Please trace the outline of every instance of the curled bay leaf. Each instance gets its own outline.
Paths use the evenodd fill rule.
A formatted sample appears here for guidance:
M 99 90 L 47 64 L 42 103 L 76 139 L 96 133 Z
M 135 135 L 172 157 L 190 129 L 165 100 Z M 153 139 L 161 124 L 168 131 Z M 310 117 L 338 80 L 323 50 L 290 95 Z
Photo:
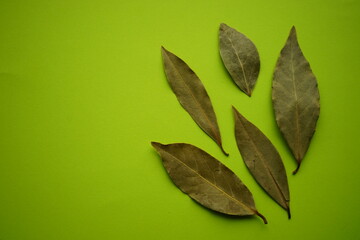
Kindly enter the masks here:
M 218 212 L 230 215 L 242 216 L 257 215 L 261 217 L 266 225 L 266 218 L 256 210 L 254 201 L 251 193 L 238 177 L 228 168 L 216 159 L 204 151 L 192 145 L 183 143 L 178 143 L 165 145 L 152 141 L 152 145 L 161 156 L 164 166 L 170 177 L 178 188 L 200 204 L 208 208 Z
M 250 97 L 258 77 L 260 69 L 260 61 L 258 52 L 253 42 L 249 39 L 243 34 L 230 27 L 223 23 L 221 23 L 219 31 L 219 42 L 220 54 L 223 62 L 226 68 L 231 76 L 233 80 L 240 89 Z
M 312 71 L 308 62 L 305 58 L 298 43 L 295 27 L 293 27 L 288 38 L 286 43 L 279 56 L 274 73 L 272 87 L 272 100 L 277 124 L 281 132 L 293 154 L 296 160 L 298 165 L 293 174 L 297 172 L 306 153 L 316 128 L 316 124 L 320 113 L 319 93 L 317 81 Z
M 162 54 L 166 76 L 170 85 L 178 100 L 183 107 L 190 115 L 200 128 L 218 144 L 224 154 L 228 156 L 229 154 L 225 152 L 222 146 L 222 142 L 217 120 L 211 101 L 203 84 L 193 70 L 181 59 L 172 53 L 168 51 L 162 46 Z
M 235 136 L 238 148 L 245 163 L 250 172 L 262 188 L 282 207 L 288 212 L 288 217 L 291 218 L 289 204 L 290 201 L 288 184 L 286 172 L 280 156 L 278 152 L 269 139 L 254 125 L 246 119 L 233 107 L 235 118 Z

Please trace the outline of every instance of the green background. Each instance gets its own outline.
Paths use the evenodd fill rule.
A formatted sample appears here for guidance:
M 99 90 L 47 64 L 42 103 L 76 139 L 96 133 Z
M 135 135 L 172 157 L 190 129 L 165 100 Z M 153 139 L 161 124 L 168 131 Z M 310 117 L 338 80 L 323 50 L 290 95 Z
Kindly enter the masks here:
M 359 195 L 359 148 L 360 1 L 355 0 L 333 1 L 306 0 L 246 1 L 242 0 L 196 1 L 88 1 L 58 0 L 28 1 L 0 0 L 0 240 L 164 239 L 359 239 Z M 269 224 L 265 226 L 259 217 L 233 218 L 214 213 L 197 204 L 175 187 L 165 172 L 159 157 L 151 146 L 150 140 L 164 143 L 185 142 L 193 144 L 205 150 L 232 169 L 252 191 L 258 210 L 267 217 Z M 295 176 L 290 174 L 296 165 L 277 128 L 273 114 L 271 100 L 271 82 L 274 66 L 292 25 L 296 26 L 300 45 L 318 80 L 321 98 L 321 111 L 316 133 L 299 173 Z M 285 211 L 269 198 L 250 176 L 237 150 L 233 134 L 234 125 L 231 104 L 268 136 L 280 152 L 287 170 L 291 194 L 292 219 L 288 220 Z M 225 157 L 215 143 L 203 133 L 178 103 L 165 78 L 160 51 L 161 44 L 176 54 L 189 64 L 203 82 L 212 100 L 226 149 L 231 157 Z M 217 30 L 222 21 L 248 36 L 257 46 L 261 60 L 261 71 L 252 98 L 247 97 L 236 87 L 223 67 L 218 50 Z

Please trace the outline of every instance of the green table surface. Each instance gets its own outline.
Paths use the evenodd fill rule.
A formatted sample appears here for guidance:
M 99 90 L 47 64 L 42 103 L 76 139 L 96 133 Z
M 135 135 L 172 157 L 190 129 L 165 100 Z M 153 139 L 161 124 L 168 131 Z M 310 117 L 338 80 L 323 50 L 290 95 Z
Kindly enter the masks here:
M 258 0 L 148 1 L 78 1 L 74 0 L 26 1 L 1 0 L 0 5 L 0 240 L 9 240 L 214 239 L 359 239 L 360 122 L 359 106 L 360 70 L 360 0 L 285 0 L 263 1 Z M 259 217 L 234 218 L 215 213 L 200 206 L 183 193 L 172 183 L 150 141 L 166 143 L 184 142 L 193 144 L 205 150 L 233 170 L 252 191 L 258 210 L 267 217 L 269 224 L 265 226 Z M 321 111 L 316 132 L 299 173 L 294 176 L 290 174 L 297 166 L 276 125 L 271 102 L 271 82 L 275 63 L 293 24 L 297 29 L 299 42 L 318 80 L 321 99 Z M 266 134 L 276 147 L 282 157 L 288 174 L 291 196 L 292 219 L 257 185 L 246 168 L 237 149 L 234 137 L 234 123 L 231 104 Z M 193 121 L 180 105 L 167 83 L 163 68 L 160 49 L 162 45 L 185 60 L 200 77 L 212 100 L 223 138 L 224 148 L 231 154 L 226 158 L 217 146 Z M 242 93 L 231 80 L 222 63 L 218 49 L 217 27 L 223 22 L 233 27 L 249 37 L 257 46 L 261 60 L 261 71 L 251 99 Z

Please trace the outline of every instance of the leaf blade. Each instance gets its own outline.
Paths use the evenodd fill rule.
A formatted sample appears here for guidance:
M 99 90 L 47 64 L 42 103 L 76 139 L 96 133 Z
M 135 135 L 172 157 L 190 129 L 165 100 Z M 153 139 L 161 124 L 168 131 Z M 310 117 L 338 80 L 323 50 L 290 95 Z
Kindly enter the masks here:
M 312 71 L 309 63 L 304 56 L 298 42 L 295 27 L 292 27 L 288 38 L 285 45 L 282 50 L 278 59 L 274 73 L 272 87 L 272 100 L 277 124 L 298 165 L 294 173 L 298 171 L 302 161 L 308 149 L 316 128 L 316 124 L 320 113 L 320 99 L 317 81 L 315 76 Z
M 258 128 L 244 117 L 233 107 L 235 119 L 235 136 L 237 145 L 245 164 L 257 182 L 276 202 L 288 212 L 288 217 L 291 218 L 289 204 L 290 200 L 288 183 L 285 168 L 278 152 L 271 142 Z
M 219 27 L 219 44 L 220 54 L 223 62 L 225 66 L 233 80 L 240 89 L 246 94 L 250 97 L 252 93 L 259 74 L 260 68 L 260 60 L 258 52 L 254 43 L 243 34 L 230 27 L 223 23 Z
M 153 141 L 152 145 L 160 155 L 166 170 L 176 186 L 190 197 L 202 205 L 215 211 L 230 215 L 244 216 L 257 215 L 261 217 L 267 223 L 265 218 L 256 210 L 252 194 L 236 175 L 231 170 L 207 153 L 200 149 L 192 145 L 188 144 L 180 143 L 164 145 Z
M 203 131 L 215 141 L 225 155 L 230 155 L 223 149 L 220 131 L 218 125 L 216 116 L 210 99 L 202 82 L 191 68 L 181 59 L 174 54 L 162 47 L 162 54 L 166 76 L 169 83 L 179 102 Z

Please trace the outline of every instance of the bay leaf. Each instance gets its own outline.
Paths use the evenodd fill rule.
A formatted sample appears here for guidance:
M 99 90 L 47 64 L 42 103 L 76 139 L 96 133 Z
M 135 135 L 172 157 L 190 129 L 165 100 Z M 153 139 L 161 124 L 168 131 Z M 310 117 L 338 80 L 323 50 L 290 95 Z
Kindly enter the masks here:
M 250 97 L 258 77 L 260 69 L 260 61 L 258 52 L 254 43 L 243 34 L 232 28 L 223 23 L 219 27 L 219 42 L 220 54 L 223 62 L 226 68 L 231 76 L 233 80 L 240 89 Z
M 291 218 L 289 205 L 290 199 L 289 194 L 289 190 L 286 172 L 281 158 L 277 150 L 268 138 L 253 124 L 244 117 L 233 107 L 235 119 L 235 136 L 238 148 L 245 163 L 250 172 L 262 188 L 282 207 L 288 212 L 289 219 Z
M 272 85 L 272 100 L 277 124 L 291 151 L 297 162 L 297 167 L 293 174 L 297 172 L 306 153 L 316 128 L 316 124 L 319 116 L 320 110 L 318 83 L 314 75 L 308 62 L 304 56 L 298 42 L 295 27 L 292 27 L 291 31 L 286 43 L 279 56 L 274 73 Z
M 201 81 L 192 69 L 181 59 L 172 53 L 168 51 L 162 46 L 162 54 L 166 76 L 171 87 L 177 98 L 180 103 L 202 130 L 216 142 L 226 156 L 230 155 L 223 149 L 221 137 L 215 113 L 211 101 L 205 88 Z
M 257 215 L 262 218 L 265 224 L 267 223 L 266 218 L 256 210 L 252 194 L 237 176 L 228 168 L 216 159 L 204 151 L 192 145 L 183 143 L 178 143 L 165 145 L 152 141 L 152 145 L 161 156 L 164 166 L 170 177 L 176 186 L 190 197 L 202 205 L 208 208 L 221 213 L 238 216 L 244 216 Z

